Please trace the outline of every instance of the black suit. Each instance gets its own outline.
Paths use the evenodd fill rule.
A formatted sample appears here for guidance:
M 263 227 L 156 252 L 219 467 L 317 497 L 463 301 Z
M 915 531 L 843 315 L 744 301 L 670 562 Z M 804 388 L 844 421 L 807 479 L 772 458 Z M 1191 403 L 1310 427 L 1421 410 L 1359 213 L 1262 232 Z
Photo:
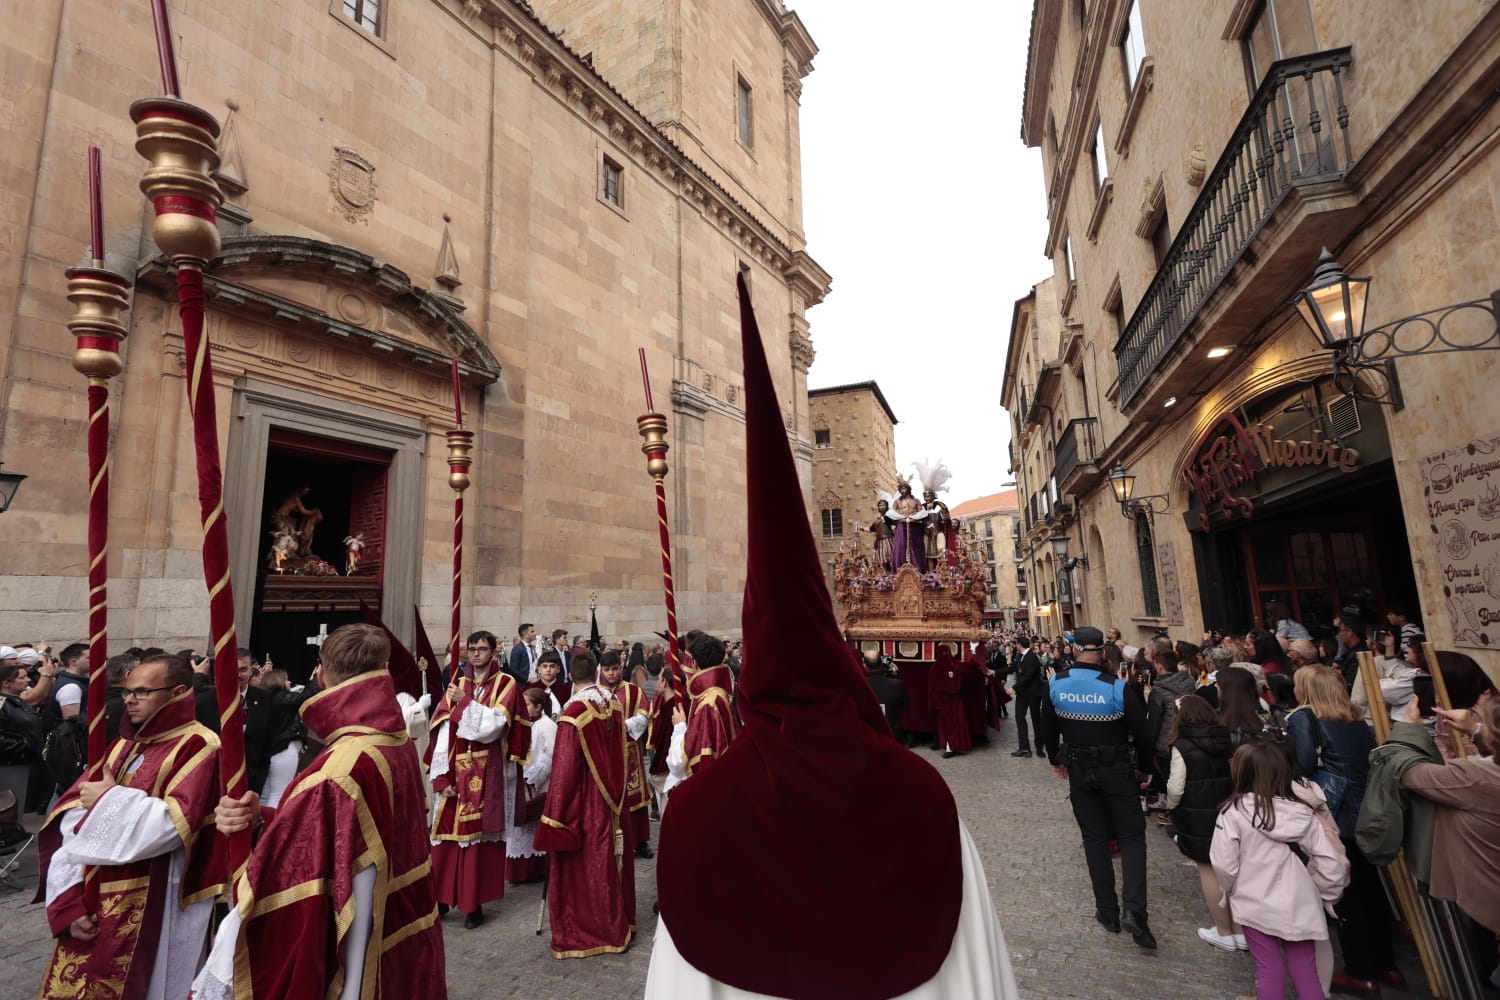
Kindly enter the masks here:
M 271 700 L 268 694 L 254 687 L 246 688 L 242 701 L 245 721 L 245 760 L 249 788 L 259 794 L 263 788 L 270 764 L 273 714 Z M 197 681 L 195 676 L 195 712 L 198 722 L 217 733 L 219 729 L 219 711 L 216 690 L 210 680 Z
M 1028 713 L 1032 725 L 1036 730 L 1040 750 L 1041 730 L 1041 706 L 1045 691 L 1045 683 L 1041 662 L 1034 651 L 1027 649 L 1021 656 L 1016 665 L 1015 681 L 1013 686 L 1016 698 L 1017 709 L 1015 715 L 1018 734 L 1018 749 L 1028 751 L 1032 748 L 1028 728 Z
M 882 706 L 892 733 L 898 741 L 905 743 L 904 734 L 900 720 L 902 710 L 908 702 L 908 696 L 904 686 L 898 678 L 890 676 L 882 672 L 868 672 L 867 677 L 876 697 Z

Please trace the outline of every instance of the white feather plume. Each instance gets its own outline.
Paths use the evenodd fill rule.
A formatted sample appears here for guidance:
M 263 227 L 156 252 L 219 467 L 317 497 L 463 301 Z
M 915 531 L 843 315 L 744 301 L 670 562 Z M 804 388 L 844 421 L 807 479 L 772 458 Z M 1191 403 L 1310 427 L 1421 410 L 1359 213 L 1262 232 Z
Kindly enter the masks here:
M 925 491 L 938 492 L 947 492 L 948 488 L 946 484 L 952 477 L 952 473 L 940 459 L 935 462 L 922 461 L 913 463 Z

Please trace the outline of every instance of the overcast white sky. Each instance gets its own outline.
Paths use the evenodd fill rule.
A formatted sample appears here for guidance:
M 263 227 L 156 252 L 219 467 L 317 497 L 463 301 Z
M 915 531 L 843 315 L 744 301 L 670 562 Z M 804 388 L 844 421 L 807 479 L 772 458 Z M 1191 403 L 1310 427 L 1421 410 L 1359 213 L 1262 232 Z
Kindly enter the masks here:
M 820 48 L 801 98 L 801 129 L 805 229 L 809 251 L 833 276 L 833 292 L 808 314 L 817 356 L 808 378 L 811 389 L 875 379 L 898 417 L 895 458 L 904 475 L 916 460 L 942 458 L 954 473 L 948 505 L 1000 490 L 1010 480 L 1005 455 L 1009 427 L 999 401 L 1013 303 L 1052 271 L 1043 251 L 1047 222 L 1040 152 L 1021 145 L 1019 130 L 1031 4 L 1015 0 L 937 0 L 918 6 L 886 0 L 791 0 Z

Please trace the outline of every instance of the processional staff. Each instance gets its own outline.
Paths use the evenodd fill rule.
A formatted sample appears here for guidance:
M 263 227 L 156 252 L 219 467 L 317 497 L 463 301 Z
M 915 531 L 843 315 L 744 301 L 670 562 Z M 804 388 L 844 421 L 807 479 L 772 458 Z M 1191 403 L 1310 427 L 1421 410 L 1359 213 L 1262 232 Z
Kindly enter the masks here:
M 183 331 L 188 402 L 193 424 L 201 521 L 204 534 L 202 553 L 208 596 L 215 685 L 220 716 L 219 768 L 224 795 L 241 799 L 248 790 L 245 762 L 243 711 L 239 691 L 235 623 L 211 355 L 204 331 L 204 269 L 220 252 L 220 239 L 215 219 L 223 197 L 211 175 L 219 163 L 216 144 L 221 126 L 207 111 L 181 100 L 166 0 L 151 0 L 165 97 L 138 99 L 129 109 L 137 131 L 136 149 L 150 164 L 140 184 L 154 208 L 153 241 L 177 268 L 178 302 Z M 249 830 L 228 836 L 230 889 L 251 853 Z
M 638 431 L 643 440 L 642 450 L 647 458 L 647 471 L 654 481 L 661 553 L 670 666 L 674 683 L 681 683 L 682 675 L 680 670 L 681 654 L 676 614 L 669 530 L 664 482 L 668 469 L 666 454 L 669 447 L 665 439 L 668 427 L 666 416 L 654 410 L 645 349 L 640 347 L 639 353 L 646 403 L 648 412 L 638 417 Z
M 102 207 L 100 149 L 92 145 L 88 152 L 88 168 L 92 265 L 67 269 L 68 297 L 75 310 L 67 325 L 76 340 L 72 367 L 87 378 L 89 494 L 88 521 L 88 624 L 90 663 L 87 693 L 87 737 L 88 781 L 102 780 L 107 744 L 105 705 L 107 698 L 107 567 L 110 469 L 109 446 L 109 380 L 124 370 L 120 347 L 128 332 L 121 315 L 129 308 L 130 279 L 105 269 Z M 97 913 L 99 895 L 96 870 L 90 865 L 84 883 L 86 911 Z
M 454 511 L 451 622 L 449 683 L 454 682 L 459 674 L 459 665 L 462 659 L 461 616 L 461 594 L 464 509 L 463 495 L 471 482 L 469 470 L 472 464 L 471 451 L 475 432 L 463 428 L 463 416 L 459 364 L 456 358 L 452 360 L 452 374 L 456 428 L 447 433 L 449 474 L 448 483 L 455 494 Z

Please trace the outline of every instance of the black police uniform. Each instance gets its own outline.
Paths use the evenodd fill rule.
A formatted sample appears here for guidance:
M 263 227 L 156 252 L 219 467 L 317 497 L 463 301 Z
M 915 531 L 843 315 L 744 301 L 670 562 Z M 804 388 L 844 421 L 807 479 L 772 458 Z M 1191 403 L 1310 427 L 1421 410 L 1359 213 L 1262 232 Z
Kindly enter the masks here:
M 1042 707 L 1041 733 L 1050 763 L 1068 766 L 1071 806 L 1081 831 L 1099 919 L 1113 930 L 1120 912 L 1108 842 L 1112 836 L 1118 838 L 1122 857 L 1124 909 L 1128 915 L 1138 915 L 1143 924 L 1147 905 L 1145 827 L 1134 760 L 1150 761 L 1151 741 L 1146 705 L 1126 682 L 1101 675 L 1094 664 L 1076 663 L 1068 673 L 1054 678 Z

